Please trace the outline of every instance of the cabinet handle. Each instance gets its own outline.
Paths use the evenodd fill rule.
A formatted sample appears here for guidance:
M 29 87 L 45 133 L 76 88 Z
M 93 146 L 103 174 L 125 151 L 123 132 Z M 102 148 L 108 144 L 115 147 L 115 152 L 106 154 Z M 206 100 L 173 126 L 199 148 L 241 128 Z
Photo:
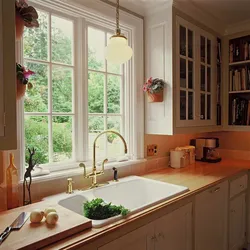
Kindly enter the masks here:
M 244 185 L 240 185 L 240 188 L 244 188 Z
M 163 238 L 164 240 L 165 236 L 161 231 L 158 235 L 159 238 Z
M 214 193 L 219 192 L 220 188 L 221 187 L 219 187 L 215 188 L 215 189 L 210 191 L 210 193 Z
M 155 242 L 156 240 L 157 242 L 157 238 L 154 234 L 151 238 L 151 240 Z
M 236 210 L 233 209 L 232 211 L 231 209 L 231 213 L 236 213 Z

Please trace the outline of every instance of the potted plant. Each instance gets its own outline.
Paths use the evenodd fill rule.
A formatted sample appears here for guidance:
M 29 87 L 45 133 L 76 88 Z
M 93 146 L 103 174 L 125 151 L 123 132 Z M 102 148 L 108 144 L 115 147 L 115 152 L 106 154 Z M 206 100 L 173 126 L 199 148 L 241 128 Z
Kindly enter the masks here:
M 21 64 L 16 64 L 16 80 L 17 90 L 16 94 L 17 100 L 21 99 L 24 95 L 26 90 L 26 86 L 28 85 L 28 89 L 30 89 L 34 86 L 29 82 L 29 77 L 34 74 L 35 74 L 34 72 L 28 69 L 24 69 L 26 68 L 20 65 Z
M 18 40 L 22 37 L 24 29 L 24 25 L 25 26 L 29 28 L 35 27 L 39 27 L 39 24 L 37 20 L 38 18 L 38 14 L 34 7 L 28 5 L 26 1 L 27 0 L 17 0 L 15 1 L 16 15 L 16 39 Z
M 163 102 L 163 91 L 166 84 L 166 82 L 162 79 L 157 78 L 153 79 L 151 76 L 144 85 L 143 87 L 143 91 L 147 93 L 148 101 L 149 102 Z

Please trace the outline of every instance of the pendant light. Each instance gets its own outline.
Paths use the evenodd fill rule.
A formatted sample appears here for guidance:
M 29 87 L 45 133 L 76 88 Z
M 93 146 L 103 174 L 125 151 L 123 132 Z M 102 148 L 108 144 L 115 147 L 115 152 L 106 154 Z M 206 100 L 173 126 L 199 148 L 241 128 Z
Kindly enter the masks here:
M 108 42 L 108 46 L 105 49 L 105 56 L 106 60 L 110 63 L 117 64 L 121 64 L 125 63 L 129 60 L 130 60 L 133 54 L 133 52 L 132 48 L 128 46 L 128 42 L 126 37 L 122 34 L 121 35 L 121 30 L 119 26 L 119 0 L 117 0 L 116 13 L 116 34 L 111 37 Z

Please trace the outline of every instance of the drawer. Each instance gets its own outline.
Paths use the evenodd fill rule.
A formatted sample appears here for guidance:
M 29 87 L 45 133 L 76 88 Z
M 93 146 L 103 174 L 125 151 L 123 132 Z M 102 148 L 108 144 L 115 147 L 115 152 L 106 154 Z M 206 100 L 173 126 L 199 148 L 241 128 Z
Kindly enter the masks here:
M 238 194 L 244 190 L 246 190 L 247 187 L 248 177 L 247 175 L 244 175 L 234 180 L 230 183 L 230 198 L 231 198 Z

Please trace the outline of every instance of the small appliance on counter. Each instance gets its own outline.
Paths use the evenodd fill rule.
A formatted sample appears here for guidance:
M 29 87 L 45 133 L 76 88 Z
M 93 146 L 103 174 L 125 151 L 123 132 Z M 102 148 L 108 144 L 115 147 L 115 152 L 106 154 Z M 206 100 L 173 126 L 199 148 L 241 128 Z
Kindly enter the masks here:
M 221 161 L 221 158 L 216 150 L 219 146 L 219 139 L 217 138 L 196 138 L 198 139 L 193 139 L 190 141 L 190 145 L 195 146 L 196 150 L 196 158 L 195 156 L 196 161 L 201 161 L 211 163 L 216 163 Z
M 184 167 L 188 165 L 193 164 L 195 161 L 195 147 L 193 146 L 186 146 L 182 147 L 176 147 L 175 149 L 171 150 L 170 151 L 170 166 L 173 168 L 179 168 Z

